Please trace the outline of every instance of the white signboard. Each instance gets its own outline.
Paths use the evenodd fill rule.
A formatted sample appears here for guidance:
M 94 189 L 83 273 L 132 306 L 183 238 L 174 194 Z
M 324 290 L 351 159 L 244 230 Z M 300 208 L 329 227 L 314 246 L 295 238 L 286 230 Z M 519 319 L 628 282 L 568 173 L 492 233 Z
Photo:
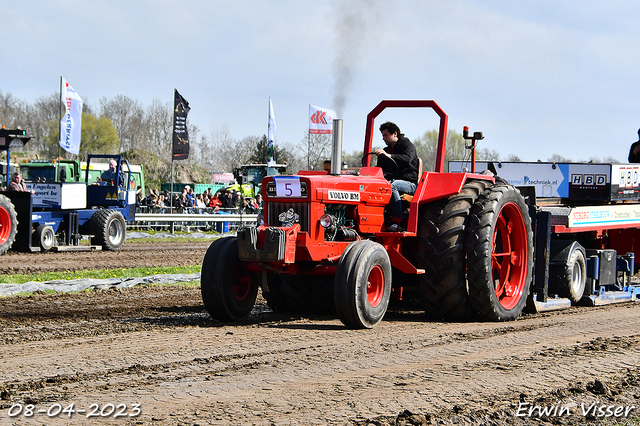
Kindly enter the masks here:
M 607 185 L 611 183 L 611 164 L 579 163 L 554 163 L 532 162 L 503 162 L 495 161 L 493 164 L 498 176 L 504 179 L 510 184 L 516 186 L 534 186 L 538 197 L 549 197 L 566 198 L 575 197 L 577 191 L 593 193 L 598 191 L 599 194 L 608 195 Z M 449 161 L 449 172 L 459 172 L 463 171 L 470 172 L 471 166 L 469 162 L 455 161 Z M 476 162 L 476 174 L 488 169 L 488 162 Z M 575 194 L 569 193 L 571 188 Z
M 34 190 L 36 194 L 32 196 L 33 203 L 33 207 L 39 208 L 62 209 L 83 209 L 87 207 L 86 198 L 87 187 L 85 183 L 33 183 L 29 183 L 25 182 L 28 190 Z

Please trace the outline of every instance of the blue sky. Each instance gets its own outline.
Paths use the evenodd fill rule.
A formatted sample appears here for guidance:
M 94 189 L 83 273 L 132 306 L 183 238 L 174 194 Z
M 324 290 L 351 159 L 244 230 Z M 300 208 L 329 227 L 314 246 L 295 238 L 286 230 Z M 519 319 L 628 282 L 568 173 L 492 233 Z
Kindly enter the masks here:
M 497 150 L 504 157 L 514 154 L 527 161 L 546 160 L 555 153 L 576 161 L 610 156 L 624 162 L 640 127 L 639 32 L 640 1 L 492 0 L 327 0 L 323 3 L 303 0 L 258 1 L 72 0 L 0 0 L 3 22 L 0 28 L 3 54 L 0 63 L 0 90 L 30 102 L 59 91 L 59 79 L 62 74 L 86 101 L 96 107 L 100 98 L 123 94 L 148 106 L 154 98 L 171 103 L 174 87 L 191 103 L 190 121 L 206 133 L 227 129 L 232 138 L 267 134 L 269 96 L 273 102 L 277 125 L 276 142 L 298 143 L 306 136 L 309 103 L 336 110 L 344 121 L 344 147 L 348 152 L 362 148 L 367 113 L 383 99 L 434 99 L 449 116 L 449 127 L 461 132 L 464 125 L 486 134 L 479 146 Z M 427 111 L 393 110 L 379 118 L 394 120 L 411 139 L 437 127 L 436 115 Z

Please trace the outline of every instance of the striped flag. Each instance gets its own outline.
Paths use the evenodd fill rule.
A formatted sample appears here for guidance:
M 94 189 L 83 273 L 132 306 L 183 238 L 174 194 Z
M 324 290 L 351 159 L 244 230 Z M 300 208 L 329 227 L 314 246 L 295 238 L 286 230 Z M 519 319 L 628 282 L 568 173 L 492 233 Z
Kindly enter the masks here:
M 65 79 L 61 77 L 61 100 L 65 107 L 65 112 L 60 124 L 60 138 L 59 145 L 67 151 L 78 156 L 80 146 L 81 136 L 82 115 L 83 101 L 72 87 L 68 83 Z

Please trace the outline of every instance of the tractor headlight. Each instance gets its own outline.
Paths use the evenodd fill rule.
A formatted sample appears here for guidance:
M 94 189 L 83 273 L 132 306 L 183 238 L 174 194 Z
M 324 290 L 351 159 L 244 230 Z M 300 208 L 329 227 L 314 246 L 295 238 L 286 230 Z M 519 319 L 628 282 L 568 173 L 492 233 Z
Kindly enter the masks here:
M 325 214 L 320 217 L 320 225 L 325 228 L 332 228 L 336 226 L 337 221 L 335 217 L 327 214 Z

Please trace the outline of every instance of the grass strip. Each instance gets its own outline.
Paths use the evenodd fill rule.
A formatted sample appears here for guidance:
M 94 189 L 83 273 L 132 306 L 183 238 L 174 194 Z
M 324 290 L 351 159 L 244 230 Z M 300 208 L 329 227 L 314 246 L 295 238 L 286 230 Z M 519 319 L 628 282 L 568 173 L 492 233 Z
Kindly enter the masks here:
M 84 270 L 40 273 L 36 274 L 20 274 L 0 276 L 0 283 L 5 284 L 21 284 L 32 281 L 39 282 L 58 280 L 89 279 L 123 278 L 142 277 L 153 275 L 170 274 L 191 274 L 201 272 L 201 265 L 194 265 L 190 266 L 164 267 L 155 267 L 145 268 L 141 267 L 108 269 L 98 270 Z

